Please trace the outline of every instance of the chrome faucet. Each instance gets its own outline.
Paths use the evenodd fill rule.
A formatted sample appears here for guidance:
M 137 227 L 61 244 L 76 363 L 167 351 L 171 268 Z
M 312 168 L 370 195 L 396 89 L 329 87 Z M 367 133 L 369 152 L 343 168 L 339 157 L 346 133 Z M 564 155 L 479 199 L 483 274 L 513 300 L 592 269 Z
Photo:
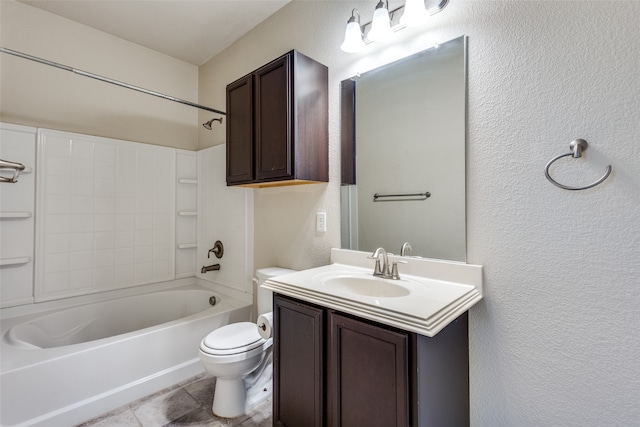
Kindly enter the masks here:
M 220 264 L 212 264 L 214 265 L 207 266 L 203 266 L 201 270 L 202 275 L 203 274 L 209 271 L 219 271 L 220 269 Z
M 397 264 L 407 264 L 407 261 L 397 260 L 392 262 L 391 270 L 389 264 L 388 255 L 385 249 L 380 247 L 368 258 L 376 260 L 373 276 L 389 279 L 399 280 L 400 277 Z M 382 264 L 381 266 L 380 259 L 380 255 L 382 255 Z
M 401 247 L 400 254 L 401 256 L 405 256 L 407 252 L 411 252 L 412 250 L 412 248 L 409 242 L 404 242 Z

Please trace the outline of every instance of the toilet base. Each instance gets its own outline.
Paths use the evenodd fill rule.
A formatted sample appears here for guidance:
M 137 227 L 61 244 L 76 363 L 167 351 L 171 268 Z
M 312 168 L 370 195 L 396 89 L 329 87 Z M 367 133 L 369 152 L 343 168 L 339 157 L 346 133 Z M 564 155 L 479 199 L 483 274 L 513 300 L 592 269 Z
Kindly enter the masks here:
M 215 388 L 212 410 L 213 414 L 222 418 L 234 418 L 245 414 L 246 394 L 245 383 L 243 378 L 217 378 Z
M 245 408 L 247 413 L 254 409 L 258 405 L 272 396 L 273 387 L 272 386 L 272 354 L 270 350 L 261 368 L 257 370 L 245 379 L 245 385 L 247 386 L 246 397 L 246 404 Z
M 217 378 L 212 409 L 213 414 L 222 418 L 234 418 L 245 414 L 253 410 L 256 406 L 272 396 L 272 352 L 269 348 L 265 357 L 258 368 L 244 378 Z

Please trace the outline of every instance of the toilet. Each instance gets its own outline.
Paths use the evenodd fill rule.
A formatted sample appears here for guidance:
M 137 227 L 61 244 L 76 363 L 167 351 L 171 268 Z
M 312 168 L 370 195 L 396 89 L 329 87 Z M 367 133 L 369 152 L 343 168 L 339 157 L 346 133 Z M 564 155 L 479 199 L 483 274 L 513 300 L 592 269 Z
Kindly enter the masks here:
M 207 335 L 200 343 L 199 357 L 206 371 L 215 376 L 216 380 L 212 410 L 215 415 L 224 418 L 234 418 L 247 413 L 259 403 L 272 395 L 272 336 L 265 340 L 259 333 L 255 322 L 239 322 L 220 327 Z M 262 283 L 269 278 L 294 272 L 294 270 L 276 267 L 256 270 L 258 316 L 272 311 L 272 292 L 261 288 Z

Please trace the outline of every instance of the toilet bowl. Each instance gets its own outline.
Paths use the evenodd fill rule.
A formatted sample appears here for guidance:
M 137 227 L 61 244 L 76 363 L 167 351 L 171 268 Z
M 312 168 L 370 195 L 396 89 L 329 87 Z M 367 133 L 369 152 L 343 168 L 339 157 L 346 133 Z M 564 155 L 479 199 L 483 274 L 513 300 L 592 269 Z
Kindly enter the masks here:
M 216 380 L 212 410 L 215 415 L 224 418 L 234 418 L 245 414 L 258 404 L 271 396 L 272 360 L 272 338 L 263 338 L 259 333 L 256 324 L 251 322 L 239 322 L 220 327 L 207 335 L 200 343 L 199 357 L 206 371 L 215 376 Z M 275 267 L 257 270 L 258 286 L 258 315 L 272 311 L 272 293 L 259 287 L 268 278 L 293 272 L 287 269 Z

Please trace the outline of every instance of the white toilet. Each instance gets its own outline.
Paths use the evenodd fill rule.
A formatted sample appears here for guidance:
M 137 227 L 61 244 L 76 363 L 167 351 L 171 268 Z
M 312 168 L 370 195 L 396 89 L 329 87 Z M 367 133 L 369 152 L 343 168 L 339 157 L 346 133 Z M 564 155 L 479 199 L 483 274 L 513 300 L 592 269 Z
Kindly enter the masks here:
M 207 371 L 217 377 L 212 408 L 214 414 L 220 417 L 229 418 L 237 417 L 246 413 L 263 400 L 271 396 L 272 390 L 272 338 L 265 339 L 260 336 L 256 323 L 250 322 L 240 322 L 221 327 L 208 334 L 200 343 L 199 357 Z M 261 284 L 268 278 L 293 272 L 293 270 L 275 267 L 256 270 L 258 316 L 272 311 L 272 292 L 261 288 Z

